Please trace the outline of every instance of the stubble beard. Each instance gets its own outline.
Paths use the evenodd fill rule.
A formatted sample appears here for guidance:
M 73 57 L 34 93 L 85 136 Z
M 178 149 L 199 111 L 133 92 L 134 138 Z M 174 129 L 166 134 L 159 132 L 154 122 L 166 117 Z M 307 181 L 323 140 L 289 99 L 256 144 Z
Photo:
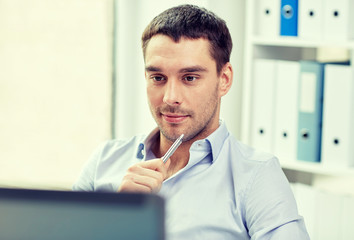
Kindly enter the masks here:
M 172 142 L 173 142 L 183 133 L 184 135 L 183 142 L 189 141 L 195 138 L 206 138 L 210 133 L 216 129 L 209 129 L 211 123 L 214 119 L 218 110 L 219 99 L 218 98 L 217 86 L 214 92 L 207 103 L 205 103 L 203 111 L 200 111 L 200 117 L 195 122 L 195 113 L 190 110 L 181 109 L 179 106 L 175 107 L 167 105 L 161 107 L 157 107 L 154 111 L 150 105 L 150 109 L 161 133 L 162 133 L 165 138 Z M 171 123 L 164 124 L 161 115 L 162 112 L 177 113 L 185 115 L 188 115 L 189 121 L 193 124 L 189 124 L 181 133 L 179 129 L 178 131 L 179 124 L 175 124 Z M 176 130 L 173 129 L 176 128 Z

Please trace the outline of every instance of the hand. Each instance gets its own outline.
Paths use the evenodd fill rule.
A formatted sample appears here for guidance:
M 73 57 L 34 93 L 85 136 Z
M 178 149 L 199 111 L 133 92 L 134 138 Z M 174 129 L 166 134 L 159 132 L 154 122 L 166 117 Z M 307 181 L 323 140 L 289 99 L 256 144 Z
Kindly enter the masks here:
M 134 192 L 151 193 L 155 193 L 159 191 L 162 185 L 162 183 L 167 177 L 167 170 L 170 164 L 170 159 L 164 164 L 160 158 L 151 160 L 140 162 L 130 167 L 127 171 L 117 192 Z

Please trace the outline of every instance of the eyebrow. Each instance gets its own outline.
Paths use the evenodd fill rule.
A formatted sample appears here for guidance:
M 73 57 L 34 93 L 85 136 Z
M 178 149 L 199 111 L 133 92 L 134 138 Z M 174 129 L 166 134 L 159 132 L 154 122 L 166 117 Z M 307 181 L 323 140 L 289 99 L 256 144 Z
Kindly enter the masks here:
M 193 66 L 180 69 L 179 72 L 182 73 L 197 72 L 206 72 L 208 71 L 207 68 L 205 68 L 201 66 L 197 65 L 198 66 Z
M 150 72 L 161 72 L 161 69 L 157 67 L 151 66 L 147 66 L 146 68 L 145 66 L 145 71 Z
M 202 72 L 206 72 L 208 71 L 207 68 L 197 65 L 196 66 L 192 66 L 180 69 L 178 72 L 181 73 L 185 73 Z M 153 66 L 148 66 L 144 69 L 148 72 L 161 72 L 162 70 L 161 68 Z

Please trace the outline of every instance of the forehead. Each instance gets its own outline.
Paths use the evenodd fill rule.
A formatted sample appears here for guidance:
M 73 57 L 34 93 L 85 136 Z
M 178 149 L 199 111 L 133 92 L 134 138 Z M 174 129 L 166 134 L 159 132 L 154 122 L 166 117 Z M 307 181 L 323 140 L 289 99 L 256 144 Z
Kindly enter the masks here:
M 210 53 L 210 44 L 208 40 L 204 38 L 192 39 L 187 38 L 183 37 L 177 42 L 165 35 L 159 34 L 151 38 L 147 46 L 145 54 L 145 62 L 147 63 L 153 60 L 158 60 L 156 59 L 165 60 L 184 60 L 188 61 L 188 59 L 202 59 L 212 61 L 214 61 Z

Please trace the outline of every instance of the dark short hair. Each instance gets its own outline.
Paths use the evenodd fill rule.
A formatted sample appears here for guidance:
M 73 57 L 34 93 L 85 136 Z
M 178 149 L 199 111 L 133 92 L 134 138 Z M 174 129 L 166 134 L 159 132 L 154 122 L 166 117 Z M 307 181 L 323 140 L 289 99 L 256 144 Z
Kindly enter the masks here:
M 232 48 L 232 39 L 225 21 L 206 9 L 193 5 L 186 4 L 170 8 L 156 16 L 145 29 L 142 35 L 142 48 L 145 59 L 146 48 L 151 38 L 159 33 L 170 37 L 177 43 L 181 37 L 192 39 L 206 38 L 210 43 L 210 53 L 213 59 L 216 61 L 217 71 L 219 73 L 225 64 L 230 61 L 230 56 Z

